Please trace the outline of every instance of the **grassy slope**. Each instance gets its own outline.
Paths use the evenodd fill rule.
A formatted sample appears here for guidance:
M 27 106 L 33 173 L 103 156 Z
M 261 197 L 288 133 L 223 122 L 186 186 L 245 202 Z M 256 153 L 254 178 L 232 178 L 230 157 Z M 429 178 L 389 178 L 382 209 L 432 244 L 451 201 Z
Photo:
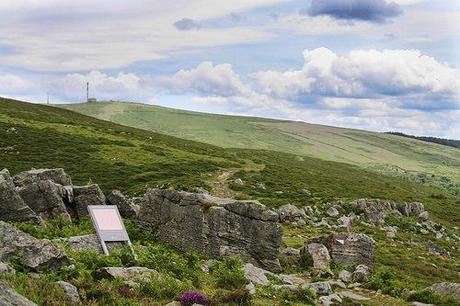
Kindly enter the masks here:
M 398 136 L 364 131 L 324 126 L 298 122 L 282 121 L 259 118 L 216 115 L 178 110 L 161 107 L 129 103 L 111 102 L 93 104 L 71 104 L 63 107 L 92 116 L 121 124 L 153 131 L 186 139 L 194 140 L 229 148 L 242 148 L 265 149 L 316 157 L 327 160 L 343 162 L 424 183 L 429 183 L 456 192 L 460 192 L 460 150 L 440 145 L 423 142 Z
M 325 202 L 335 198 L 355 199 L 362 197 L 378 197 L 404 201 L 422 201 L 433 218 L 451 228 L 460 224 L 460 202 L 444 191 L 363 170 L 352 165 L 272 151 L 239 149 L 226 149 L 127 127 L 96 119 L 58 108 L 0 99 L 0 168 L 8 168 L 13 174 L 34 167 L 64 167 L 77 184 L 83 184 L 91 180 L 100 184 L 105 191 L 117 188 L 132 194 L 140 192 L 149 186 L 166 185 L 178 188 L 209 187 L 213 193 L 212 182 L 220 172 L 236 173 L 224 182 L 229 183 L 236 177 L 241 177 L 245 182 L 245 186 L 230 186 L 232 190 L 242 198 L 255 198 L 270 206 L 277 206 L 288 202 L 300 205 Z M 424 286 L 436 281 L 457 279 L 460 259 L 458 252 L 453 250 L 451 258 L 438 258 L 427 252 L 426 245 L 429 240 L 435 240 L 432 235 L 414 236 L 401 230 L 402 239 L 395 242 L 387 237 L 377 228 L 361 228 L 376 237 L 378 246 L 377 271 L 392 271 L 402 280 L 409 282 L 412 287 Z M 318 234 L 317 230 L 309 228 L 286 228 L 286 245 L 299 245 L 303 241 Z M 300 191 L 304 187 L 314 193 L 311 199 Z M 267 188 L 263 190 L 252 187 L 258 182 L 263 182 Z M 411 246 L 414 238 L 419 242 L 417 247 Z M 10 131 L 13 126 L 17 132 Z

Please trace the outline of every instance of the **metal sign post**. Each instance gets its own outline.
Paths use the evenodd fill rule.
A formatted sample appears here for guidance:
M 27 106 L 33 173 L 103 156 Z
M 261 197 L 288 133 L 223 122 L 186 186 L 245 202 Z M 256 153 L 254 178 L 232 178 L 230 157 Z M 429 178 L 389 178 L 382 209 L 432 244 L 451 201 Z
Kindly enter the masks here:
M 118 209 L 116 205 L 89 205 L 88 210 L 105 254 L 109 256 L 109 252 L 106 245 L 106 242 L 127 242 L 128 245 L 133 253 L 134 257 L 136 257 L 132 244 L 127 233 Z

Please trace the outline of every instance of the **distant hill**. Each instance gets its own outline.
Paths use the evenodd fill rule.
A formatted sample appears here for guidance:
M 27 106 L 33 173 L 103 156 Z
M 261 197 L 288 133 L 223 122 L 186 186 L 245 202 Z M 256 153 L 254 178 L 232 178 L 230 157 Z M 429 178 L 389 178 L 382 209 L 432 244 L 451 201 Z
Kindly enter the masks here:
M 460 140 L 447 139 L 434 137 L 418 136 L 410 135 L 399 132 L 387 132 L 387 135 L 388 134 L 405 137 L 419 140 L 427 142 L 437 143 L 443 145 L 452 147 L 456 148 L 460 148 Z
M 454 193 L 460 193 L 460 150 L 437 144 L 424 142 L 414 139 L 400 137 L 395 135 L 297 122 L 276 120 L 253 117 L 231 116 L 194 112 L 142 104 L 118 102 L 91 103 L 60 105 L 61 107 L 101 119 L 125 125 L 148 130 L 181 138 L 203 142 L 226 148 L 238 148 L 265 149 L 314 157 L 326 160 L 342 162 L 426 184 L 436 185 Z

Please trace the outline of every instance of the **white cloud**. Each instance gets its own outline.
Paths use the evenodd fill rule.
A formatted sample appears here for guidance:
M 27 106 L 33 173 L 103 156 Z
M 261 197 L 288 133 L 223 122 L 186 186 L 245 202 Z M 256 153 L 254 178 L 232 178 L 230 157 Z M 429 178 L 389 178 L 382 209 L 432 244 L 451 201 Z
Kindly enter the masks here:
M 248 42 L 255 42 L 267 39 L 274 35 L 253 27 L 237 27 L 222 29 L 203 28 L 198 31 L 179 31 L 173 24 L 182 18 L 205 19 L 216 18 L 255 7 L 277 3 L 285 0 L 265 0 L 245 1 L 241 0 L 223 1 L 200 0 L 196 1 L 177 0 L 167 1 L 139 0 L 131 2 L 128 7 L 123 0 L 106 1 L 100 0 L 83 0 L 78 2 L 49 0 L 40 1 L 24 0 L 6 0 L 0 2 L 0 45 L 14 46 L 16 52 L 0 55 L 0 64 L 36 70 L 59 71 L 75 71 L 116 68 L 124 67 L 135 62 L 165 58 L 171 52 L 187 48 L 202 48 Z
M 231 96 L 244 95 L 248 94 L 251 90 L 250 88 L 242 83 L 239 76 L 233 70 L 232 66 L 229 64 L 224 64 L 214 65 L 209 62 L 203 62 L 195 68 L 190 70 L 180 70 L 171 77 L 161 77 L 156 80 L 157 86 L 165 89 L 172 93 L 176 94 L 193 93 L 201 95 Z
M 317 49 L 304 51 L 304 64 L 301 70 L 277 71 L 262 71 L 251 74 L 264 92 L 281 98 L 299 100 L 311 96 L 369 98 L 387 96 L 406 96 L 412 98 L 416 95 L 427 98 L 431 95 L 441 96 L 451 102 L 459 97 L 460 90 L 460 71 L 438 62 L 434 58 L 424 55 L 419 50 L 355 50 L 344 56 L 339 55 L 326 48 Z

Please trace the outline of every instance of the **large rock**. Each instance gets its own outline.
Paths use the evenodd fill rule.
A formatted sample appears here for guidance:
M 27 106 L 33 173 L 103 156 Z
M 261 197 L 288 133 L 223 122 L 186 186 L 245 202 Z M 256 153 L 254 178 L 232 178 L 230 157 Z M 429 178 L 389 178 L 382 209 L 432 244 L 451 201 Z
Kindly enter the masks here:
M 76 252 L 89 251 L 93 251 L 99 254 L 104 254 L 99 238 L 96 234 L 87 234 L 89 235 L 74 236 L 69 238 L 61 239 L 69 245 L 72 250 Z M 110 252 L 125 245 L 123 242 L 106 242 L 107 248 Z
M 270 271 L 280 271 L 280 266 L 278 257 L 282 234 L 281 228 L 278 222 L 278 214 L 268 209 L 263 205 L 254 201 L 240 201 L 229 199 L 222 199 L 203 194 L 190 193 L 171 190 L 150 189 L 144 196 L 143 202 L 139 213 L 138 222 L 141 227 L 154 230 L 159 240 L 169 243 L 182 250 L 193 250 L 207 254 L 211 257 L 238 255 Z
M 5 281 L 0 281 L 0 305 L 3 306 L 37 306 L 36 304 L 22 296 L 9 286 L 8 283 L 4 282 Z
M 359 233 L 334 233 L 329 235 L 320 237 L 312 240 L 311 242 L 321 243 L 327 248 L 332 259 L 335 263 L 343 265 L 355 265 L 364 264 L 372 269 L 375 261 L 375 242 L 372 238 L 365 234 Z
M 90 205 L 106 205 L 106 198 L 102 191 L 96 183 L 92 185 L 84 186 L 73 186 L 73 198 L 74 196 L 73 203 L 76 216 L 80 218 L 88 215 L 87 207 Z
M 427 288 L 427 289 L 442 295 L 450 295 L 459 300 L 460 300 L 460 283 L 455 283 L 444 282 L 440 283 L 437 283 Z
M 106 268 L 101 268 L 98 272 L 99 277 L 110 279 L 119 279 L 127 281 L 138 282 L 147 282 L 153 277 L 159 274 L 157 271 L 144 267 L 104 267 Z
M 39 180 L 37 181 L 18 188 L 17 189 L 21 197 L 30 208 L 43 219 L 50 219 L 61 218 L 70 222 L 71 218 L 67 210 L 63 199 L 67 196 L 66 189 L 50 180 Z
M 322 244 L 318 243 L 307 243 L 301 251 L 301 255 L 306 253 L 310 254 L 313 260 L 313 274 L 319 274 L 323 272 L 330 272 L 330 260 L 331 260 L 328 249 Z
M 369 221 L 382 224 L 387 216 L 392 214 L 401 215 L 409 217 L 416 217 L 422 220 L 427 220 L 429 216 L 427 212 L 426 212 L 422 203 L 416 202 L 406 203 L 408 202 L 398 203 L 394 202 L 394 201 L 378 199 L 370 199 L 364 198 L 351 202 L 352 206 L 359 209 L 363 211 Z
M 28 171 L 22 172 L 14 176 L 14 183 L 17 187 L 21 187 L 42 181 L 50 180 L 55 183 L 63 186 L 72 185 L 71 177 L 65 173 L 63 169 L 58 168 L 56 169 L 36 169 Z
M 111 205 L 115 205 L 117 206 L 122 217 L 127 218 L 134 218 L 136 217 L 138 213 L 140 208 L 139 205 L 134 204 L 132 200 L 129 199 L 125 196 L 118 190 L 112 190 L 107 196 L 107 202 Z
M 56 285 L 57 286 L 62 289 L 67 298 L 67 302 L 71 304 L 76 304 L 80 303 L 80 297 L 78 291 L 78 289 L 73 285 L 67 282 L 63 281 L 59 281 L 55 282 Z
M 37 239 L 19 230 L 15 227 L 7 223 L 0 221 L 0 261 L 7 261 L 12 258 L 19 255 L 19 260 L 22 265 L 26 266 L 35 271 L 41 272 L 44 271 L 58 271 L 61 267 L 71 265 L 72 261 L 66 256 L 62 250 L 53 245 L 50 241 Z
M 295 223 L 300 221 L 306 218 L 306 214 L 304 210 L 300 209 L 295 206 L 291 204 L 287 204 L 278 208 L 278 212 L 280 221 L 284 223 L 284 222 L 288 222 Z
M 37 223 L 41 221 L 38 215 L 28 206 L 24 202 L 15 188 L 13 181 L 8 170 L 4 169 L 5 170 L 0 171 L 0 220 L 7 221 L 31 221 Z
M 269 278 L 268 280 L 267 275 L 272 275 L 274 274 L 266 270 L 256 267 L 250 263 L 246 263 L 243 268 L 244 274 L 247 280 L 256 285 L 259 285 L 266 286 L 270 284 Z

